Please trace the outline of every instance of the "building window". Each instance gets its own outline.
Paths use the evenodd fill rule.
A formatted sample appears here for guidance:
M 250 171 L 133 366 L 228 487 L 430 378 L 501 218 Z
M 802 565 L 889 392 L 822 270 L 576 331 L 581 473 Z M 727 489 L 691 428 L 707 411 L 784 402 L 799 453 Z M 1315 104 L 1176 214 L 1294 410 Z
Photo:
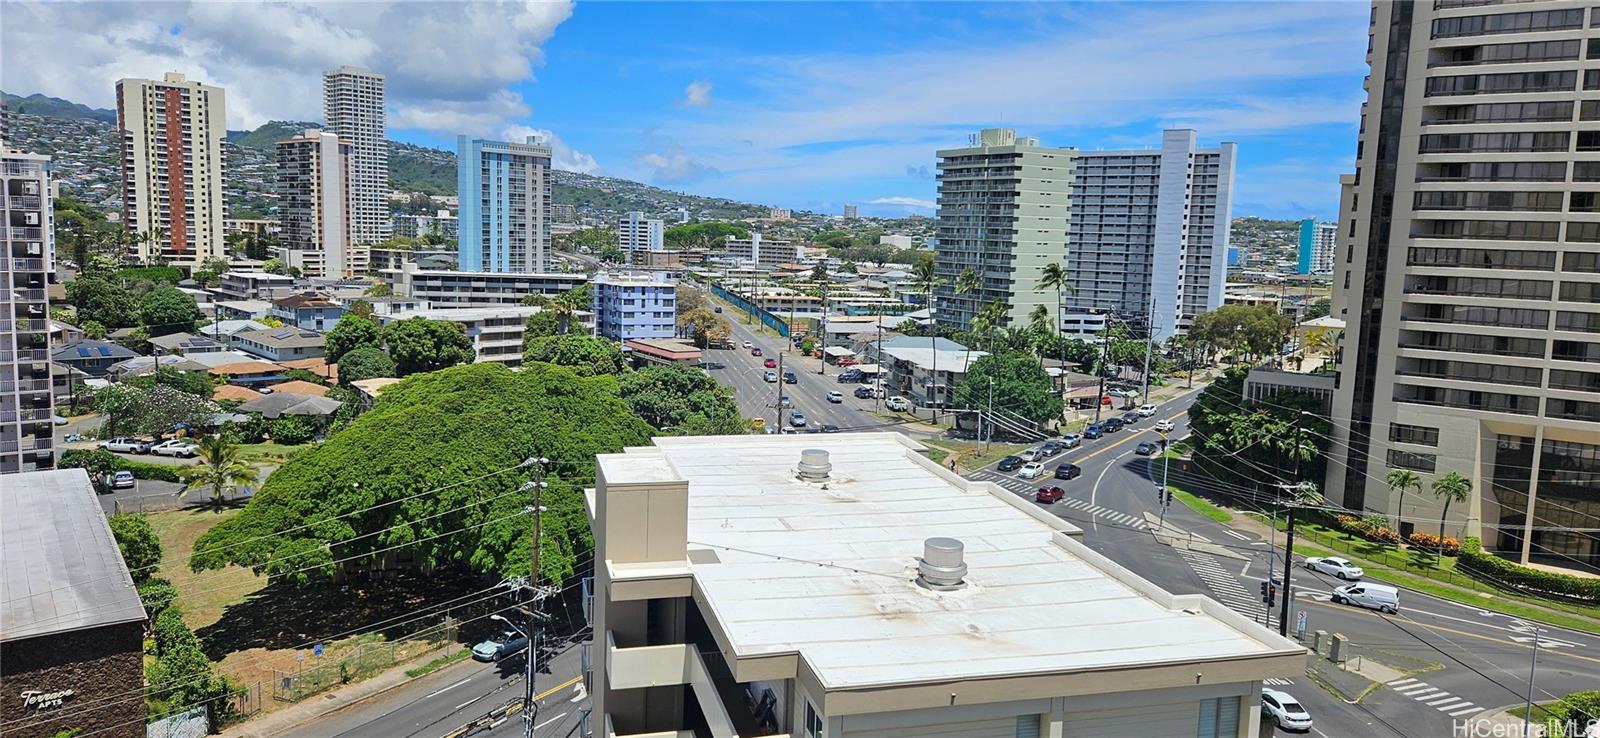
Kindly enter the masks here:
M 1239 697 L 1224 697 L 1200 701 L 1196 737 L 1201 738 L 1233 738 L 1238 734 L 1239 724 Z
M 1595 303 L 1600 303 L 1600 283 L 1578 282 L 1562 282 L 1559 298 L 1564 301 L 1571 301 Z
M 1394 468 L 1408 469 L 1432 473 L 1436 468 L 1436 455 L 1425 453 L 1416 453 L 1393 449 L 1387 451 L 1387 466 Z
M 1469 268 L 1499 269 L 1553 270 L 1555 265 L 1555 251 L 1528 251 L 1496 249 L 1417 247 L 1408 248 L 1407 265 L 1445 266 Z
M 1394 442 L 1407 443 L 1419 445 L 1437 446 L 1438 440 L 1438 429 L 1428 427 L 1396 423 L 1390 423 L 1389 441 Z
M 823 738 L 824 734 L 824 728 L 822 719 L 808 699 L 805 704 L 804 727 L 804 734 L 806 738 Z
M 1587 332 L 1600 333 L 1600 313 L 1593 313 L 1558 311 L 1556 321 L 1556 330 Z
M 1562 203 L 1561 192 L 1500 191 L 1421 191 L 1414 194 L 1414 202 L 1417 209 L 1434 210 L 1477 210 L 1500 211 L 1556 212 L 1561 210 Z
M 1016 738 L 1039 738 L 1041 734 L 1041 716 L 1037 714 L 1017 716 L 1014 734 Z

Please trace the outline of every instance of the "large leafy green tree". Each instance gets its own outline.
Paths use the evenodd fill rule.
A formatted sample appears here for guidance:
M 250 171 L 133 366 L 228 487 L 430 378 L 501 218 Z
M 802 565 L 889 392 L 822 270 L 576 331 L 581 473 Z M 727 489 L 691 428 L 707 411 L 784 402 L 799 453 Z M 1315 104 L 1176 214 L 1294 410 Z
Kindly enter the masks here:
M 604 338 L 571 334 L 536 338 L 525 341 L 524 361 L 550 363 L 570 368 L 580 376 L 615 375 L 627 371 L 627 364 L 617 343 Z
M 740 415 L 731 390 L 719 384 L 703 371 L 675 364 L 650 366 L 619 376 L 621 396 L 635 413 L 658 430 L 675 435 L 731 435 L 746 433 L 746 424 Z
M 382 332 L 391 357 L 395 360 L 397 371 L 401 377 L 420 372 L 432 371 L 475 361 L 475 352 L 472 341 L 461 324 L 415 317 L 388 324 Z
M 138 325 L 140 320 L 140 301 L 127 290 L 106 280 L 81 276 L 65 283 L 67 299 L 76 309 L 78 321 L 94 322 L 112 330 Z
M 371 345 L 365 345 L 344 353 L 338 362 L 340 383 L 345 384 L 366 379 L 396 376 L 397 371 L 395 362 L 381 348 Z
M 956 387 L 955 400 L 959 406 L 970 408 L 991 408 L 991 379 L 992 383 L 992 407 L 1040 423 L 1061 418 L 1064 402 L 1054 390 L 1050 377 L 1031 355 L 1023 352 L 1002 352 L 981 357 L 971 364 L 963 379 Z
M 731 235 L 737 238 L 749 238 L 749 233 L 745 228 L 736 224 L 720 222 L 707 222 L 675 226 L 667 229 L 664 233 L 664 246 L 670 250 L 699 249 L 711 250 L 720 247 L 725 243 L 727 236 Z
M 1293 320 L 1270 306 L 1225 305 L 1215 310 L 1196 316 L 1189 332 L 1190 338 L 1210 351 L 1218 350 L 1247 357 L 1252 359 L 1275 355 L 1293 328 Z
M 214 390 L 215 384 L 212 377 L 206 371 L 181 371 L 168 366 L 162 366 L 149 374 L 129 380 L 127 384 L 146 390 L 159 386 L 165 386 L 192 395 L 203 398 L 209 398 Z
M 158 336 L 192 330 L 199 313 L 193 298 L 175 287 L 162 287 L 151 290 L 142 297 L 139 304 L 139 314 L 142 325 L 147 328 L 151 336 Z
M 351 567 L 397 549 L 419 565 L 455 566 L 499 576 L 529 573 L 532 490 L 522 489 L 534 470 L 517 466 L 530 457 L 548 457 L 540 558 L 544 577 L 562 580 L 593 550 L 580 490 L 593 479 L 594 455 L 646 443 L 652 430 L 620 398 L 615 377 L 582 378 L 565 368 L 534 363 L 516 372 L 491 361 L 414 376 L 387 389 L 375 406 L 322 444 L 298 454 L 273 473 L 241 513 L 215 526 L 196 541 L 190 566 L 197 571 L 238 564 L 287 582 L 320 580 L 333 572 L 335 560 L 348 559 Z
M 1321 416 L 1321 401 L 1303 392 L 1282 391 L 1263 403 L 1243 400 L 1243 383 L 1249 369 L 1237 366 L 1225 372 L 1202 391 L 1187 413 L 1194 442 L 1193 462 L 1198 472 L 1224 483 L 1268 497 L 1277 494 L 1268 490 L 1278 484 L 1322 479 L 1331 427 Z
M 343 356 L 348 352 L 361 347 L 382 347 L 383 341 L 382 332 L 377 322 L 370 317 L 362 316 L 346 313 L 325 336 L 325 357 L 329 363 L 340 363 Z

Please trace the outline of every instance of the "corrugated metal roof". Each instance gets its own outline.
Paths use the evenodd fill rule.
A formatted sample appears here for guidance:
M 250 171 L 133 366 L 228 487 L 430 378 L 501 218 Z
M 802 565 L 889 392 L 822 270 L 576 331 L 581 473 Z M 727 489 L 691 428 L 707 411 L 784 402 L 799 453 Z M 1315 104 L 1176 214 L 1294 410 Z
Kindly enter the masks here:
M 63 469 L 6 475 L 0 485 L 0 640 L 10 640 L 146 619 L 146 615 L 86 471 L 79 469 Z

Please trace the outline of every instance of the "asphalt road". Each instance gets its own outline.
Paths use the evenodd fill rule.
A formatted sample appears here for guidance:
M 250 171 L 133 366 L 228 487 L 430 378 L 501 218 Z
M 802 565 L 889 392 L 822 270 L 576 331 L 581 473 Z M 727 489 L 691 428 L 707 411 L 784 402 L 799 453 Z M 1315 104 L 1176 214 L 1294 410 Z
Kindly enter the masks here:
M 496 712 L 523 694 L 523 662 L 516 657 L 492 665 L 468 659 L 420 677 L 377 697 L 346 708 L 281 734 L 288 738 L 354 738 L 370 736 L 389 738 L 440 738 L 451 734 L 475 719 Z M 589 706 L 583 687 L 578 644 L 568 644 L 549 664 L 548 672 L 536 673 L 535 688 L 539 710 L 535 723 L 540 735 L 555 738 L 576 734 L 582 711 Z M 496 716 L 497 724 L 476 736 L 519 736 L 523 733 L 520 713 Z
M 1330 590 L 1346 582 L 1296 566 L 1291 622 L 1301 610 L 1306 614 L 1308 634 L 1318 630 L 1343 634 L 1360 649 L 1398 656 L 1397 662 L 1441 664 L 1442 668 L 1398 679 L 1356 705 L 1346 704 L 1303 677 L 1272 685 L 1301 699 L 1317 721 L 1314 735 L 1445 736 L 1457 722 L 1521 702 L 1526 690 L 1532 639 L 1527 626 L 1512 618 L 1402 589 L 1400 614 L 1390 616 L 1328 601 Z M 1267 580 L 1270 554 L 1274 575 L 1282 577 L 1282 537 L 1273 548 L 1254 534 L 1235 531 L 1174 502 L 1163 518 L 1156 491 L 1162 462 L 1134 454 L 1138 440 L 1156 440 L 1152 419 L 1049 459 L 1048 468 L 1069 460 L 1083 468 L 1082 476 L 1066 482 L 1043 477 L 1029 482 L 988 468 L 971 475 L 1028 496 L 1044 483 L 1064 487 L 1068 498 L 1048 506 L 1056 514 L 1083 528 L 1086 544 L 1173 593 L 1203 593 L 1240 612 L 1260 619 L 1259 582 Z M 1544 699 L 1600 684 L 1600 637 L 1550 626 L 1545 627 L 1537 672 L 1535 699 Z M 1225 547 L 1233 556 L 1176 550 L 1157 541 L 1148 514 L 1158 521 Z M 1177 425 L 1172 440 L 1186 435 L 1186 410 L 1195 397 L 1191 394 L 1162 405 L 1155 418 L 1171 418 Z M 1270 623 L 1277 627 L 1276 607 Z

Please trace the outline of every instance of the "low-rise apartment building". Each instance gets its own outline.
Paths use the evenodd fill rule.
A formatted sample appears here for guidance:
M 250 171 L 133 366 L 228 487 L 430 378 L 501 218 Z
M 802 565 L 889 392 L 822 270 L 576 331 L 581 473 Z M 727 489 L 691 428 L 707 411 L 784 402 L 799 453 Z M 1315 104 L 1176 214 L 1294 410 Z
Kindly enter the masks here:
M 526 296 L 534 294 L 555 297 L 587 283 L 590 279 L 583 274 L 549 273 L 505 273 L 423 269 L 415 262 L 404 262 L 398 270 L 383 272 L 383 278 L 391 284 L 395 294 L 425 300 L 432 305 L 484 306 L 489 305 L 521 305 Z
M 295 278 L 289 275 L 281 275 L 252 271 L 230 271 L 221 275 L 218 291 L 223 298 L 231 300 L 251 300 L 272 299 L 293 292 L 295 288 Z
M 988 353 L 970 349 L 950 339 L 901 336 L 879 344 L 875 343 L 866 347 L 865 360 L 883 367 L 885 392 L 906 397 L 918 407 L 948 407 L 958 383 L 962 380 L 971 364 Z
M 345 304 L 324 293 L 308 292 L 284 296 L 273 301 L 271 315 L 294 327 L 319 331 L 331 330 L 345 312 Z
M 527 319 L 541 311 L 541 307 L 514 305 L 481 307 L 454 307 L 428 308 L 377 315 L 378 319 L 384 324 L 415 317 L 461 324 L 473 342 L 477 362 L 496 361 L 515 368 L 522 364 L 524 334 Z M 591 334 L 594 329 L 595 314 L 585 311 L 574 311 L 570 333 Z
M 255 331 L 239 333 L 235 337 L 235 347 L 244 352 L 274 362 L 320 357 L 325 355 L 325 343 L 323 333 L 286 326 L 265 331 Z
M 603 273 L 595 275 L 591 284 L 591 293 L 597 333 L 617 341 L 640 339 L 666 339 L 676 336 L 676 282 L 664 273 Z
M 594 634 L 591 726 L 596 737 L 776 735 L 811 738 L 899 738 L 911 736 L 1176 736 L 1254 738 L 1258 733 L 1262 681 L 1303 674 L 1306 650 L 1208 598 L 1164 592 L 1081 543 L 1080 530 L 1003 488 L 962 478 L 922 455 L 916 442 L 893 432 L 832 436 L 659 437 L 654 445 L 596 457 L 596 486 L 586 494 L 595 541 Z
M 770 269 L 780 264 L 798 262 L 803 259 L 803 250 L 799 244 L 790 240 L 764 239 L 761 233 L 753 232 L 749 238 L 742 239 L 729 235 L 726 240 L 726 255 L 740 263 L 749 263 L 761 268 Z

